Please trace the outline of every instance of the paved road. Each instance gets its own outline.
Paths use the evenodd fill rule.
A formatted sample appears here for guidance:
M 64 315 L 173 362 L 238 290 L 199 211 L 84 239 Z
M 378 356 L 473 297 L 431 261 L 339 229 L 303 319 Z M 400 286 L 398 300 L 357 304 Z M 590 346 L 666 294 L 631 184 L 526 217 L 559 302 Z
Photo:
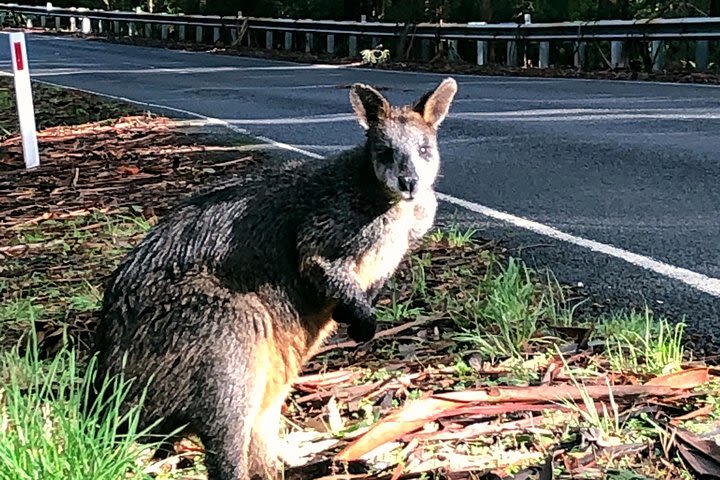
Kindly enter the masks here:
M 482 210 L 482 206 L 541 223 L 534 233 L 516 225 L 523 221 L 513 216 L 509 224 L 449 203 L 443 204 L 440 223 L 462 220 L 479 226 L 485 236 L 504 240 L 533 265 L 551 267 L 562 281 L 582 284 L 595 299 L 622 305 L 647 301 L 655 310 L 678 318 L 684 314 L 693 331 L 702 333 L 702 340 L 720 343 L 720 141 L 720 88 L 644 83 L 458 76 L 459 91 L 450 116 L 442 128 L 441 145 L 444 167 L 438 190 Z M 346 85 L 359 80 L 381 87 L 392 102 L 411 101 L 443 78 L 436 75 L 300 65 L 284 62 L 89 42 L 75 39 L 30 36 L 28 48 L 33 75 L 36 79 L 188 111 L 225 121 L 254 133 L 325 156 L 362 140 L 362 131 L 350 116 Z M 570 243 L 545 236 L 553 227 L 570 235 Z M 586 248 L 587 240 L 599 242 L 612 256 Z M 0 55 L 0 71 L 9 69 L 9 59 Z M 8 52 L 5 37 L 0 34 L 0 52 Z

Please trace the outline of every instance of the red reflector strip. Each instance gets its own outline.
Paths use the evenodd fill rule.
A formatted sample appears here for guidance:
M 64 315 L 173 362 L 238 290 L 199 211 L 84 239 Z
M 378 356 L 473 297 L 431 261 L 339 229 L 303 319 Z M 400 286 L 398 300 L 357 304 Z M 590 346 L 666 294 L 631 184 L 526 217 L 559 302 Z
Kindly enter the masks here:
M 19 70 L 23 70 L 24 68 L 24 63 L 22 53 L 22 46 L 20 42 L 14 42 L 14 48 L 16 64 L 16 69 Z

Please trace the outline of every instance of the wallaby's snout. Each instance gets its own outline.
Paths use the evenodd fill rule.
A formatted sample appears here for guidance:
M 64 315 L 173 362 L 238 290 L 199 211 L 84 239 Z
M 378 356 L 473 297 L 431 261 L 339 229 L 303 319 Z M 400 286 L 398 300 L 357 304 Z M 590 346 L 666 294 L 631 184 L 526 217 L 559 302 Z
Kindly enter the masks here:
M 417 175 L 412 175 L 410 176 L 398 176 L 398 187 L 400 191 L 403 195 L 407 195 L 411 200 L 417 192 L 418 183 L 418 179 Z
M 373 87 L 363 84 L 354 84 L 350 91 L 350 101 L 359 123 L 367 131 L 368 143 L 368 151 L 376 177 L 384 186 L 398 198 L 404 200 L 412 200 L 422 191 L 428 191 L 432 189 L 439 171 L 440 155 L 437 146 L 437 130 L 447 114 L 457 90 L 457 83 L 453 78 L 447 78 L 434 89 L 424 94 L 415 104 L 401 107 L 392 107 L 386 99 Z

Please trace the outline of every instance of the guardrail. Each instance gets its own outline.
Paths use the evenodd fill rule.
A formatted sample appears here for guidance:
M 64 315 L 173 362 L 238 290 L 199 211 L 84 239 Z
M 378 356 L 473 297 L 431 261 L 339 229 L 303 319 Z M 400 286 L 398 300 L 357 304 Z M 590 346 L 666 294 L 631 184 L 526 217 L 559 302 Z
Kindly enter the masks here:
M 709 40 L 720 39 L 720 17 L 702 17 L 667 19 L 620 20 L 532 24 L 527 14 L 525 24 L 511 23 L 487 24 L 483 22 L 434 24 L 420 23 L 411 26 L 395 23 L 263 18 L 236 16 L 229 17 L 98 10 L 79 8 L 59 8 L 48 6 L 27 6 L 0 3 L 0 12 L 23 16 L 29 26 L 38 25 L 33 21 L 38 19 L 41 27 L 48 28 L 48 18 L 54 18 L 54 27 L 60 31 L 63 19 L 69 19 L 69 30 L 85 33 L 111 33 L 115 35 L 141 36 L 168 39 L 171 35 L 179 41 L 188 41 L 188 29 L 195 29 L 194 40 L 199 44 L 207 41 L 212 30 L 212 43 L 218 43 L 227 39 L 236 44 L 252 32 L 265 31 L 265 48 L 275 48 L 275 32 L 285 32 L 284 42 L 279 42 L 287 50 L 303 46 L 307 52 L 314 48 L 314 36 L 324 35 L 326 53 L 337 54 L 335 36 L 340 35 L 348 38 L 343 48 L 351 58 L 358 54 L 358 38 L 371 39 L 373 45 L 385 38 L 404 34 L 420 40 L 423 58 L 432 56 L 432 41 L 445 40 L 450 49 L 457 49 L 457 41 L 475 40 L 477 47 L 477 63 L 481 65 L 487 62 L 487 41 L 503 41 L 507 43 L 507 64 L 515 67 L 518 63 L 518 44 L 539 43 L 537 66 L 541 68 L 549 66 L 550 42 L 574 42 L 575 66 L 583 67 L 586 43 L 590 41 L 612 41 L 610 66 L 615 67 L 625 66 L 624 42 L 632 39 L 650 42 L 654 69 L 664 69 L 664 55 L 663 40 L 692 40 L 696 42 L 696 68 L 700 70 L 707 68 L 709 56 Z

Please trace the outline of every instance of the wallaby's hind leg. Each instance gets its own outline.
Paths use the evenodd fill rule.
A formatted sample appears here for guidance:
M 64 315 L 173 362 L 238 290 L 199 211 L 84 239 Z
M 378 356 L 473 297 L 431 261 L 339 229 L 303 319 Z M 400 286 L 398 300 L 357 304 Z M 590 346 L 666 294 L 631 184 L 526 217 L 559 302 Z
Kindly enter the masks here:
M 237 371 L 228 370 L 229 365 L 223 365 L 218 372 L 208 376 L 214 380 L 214 384 L 208 385 L 205 394 L 209 411 L 194 420 L 201 425 L 202 432 L 200 436 L 206 451 L 205 460 L 208 472 L 208 480 L 250 480 L 252 476 L 251 457 L 252 427 L 261 405 L 265 376 L 258 376 L 242 367 Z M 207 394 L 215 391 L 214 395 Z
M 253 426 L 253 432 L 251 442 L 251 463 L 254 463 L 252 471 L 263 475 L 263 480 L 280 478 L 280 473 L 284 467 L 283 463 L 292 463 L 296 458 L 296 454 L 285 441 L 280 439 L 279 432 L 282 419 L 281 410 L 290 388 L 289 384 L 278 390 L 266 392 L 265 404 L 263 409 L 259 414 Z
M 248 453 L 249 439 L 241 424 L 227 426 L 221 431 L 207 432 L 201 438 L 206 451 L 205 462 L 208 474 L 208 480 L 250 480 L 248 465 Z

